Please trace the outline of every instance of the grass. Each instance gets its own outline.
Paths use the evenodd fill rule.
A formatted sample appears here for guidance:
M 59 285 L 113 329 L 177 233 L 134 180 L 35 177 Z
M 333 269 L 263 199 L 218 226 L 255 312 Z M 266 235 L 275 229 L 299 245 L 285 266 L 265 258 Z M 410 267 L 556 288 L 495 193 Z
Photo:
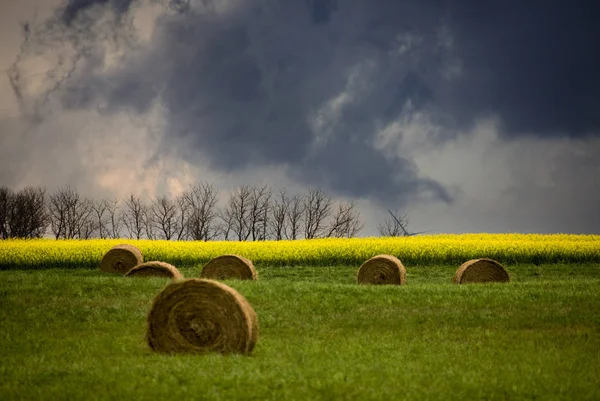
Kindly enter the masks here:
M 125 278 L 88 270 L 0 271 L 0 400 L 23 399 L 253 399 L 377 399 L 600 399 L 597 379 L 600 375 L 600 265 L 528 265 L 508 266 L 512 283 L 460 286 L 449 283 L 457 266 L 407 268 L 407 286 L 360 286 L 356 284 L 356 266 L 260 268 L 258 282 L 226 281 L 246 297 L 259 315 L 260 336 L 252 356 L 192 355 L 165 356 L 151 352 L 145 341 L 145 318 L 153 298 L 168 281 L 156 278 Z M 199 275 L 200 267 L 181 269 L 186 278 Z

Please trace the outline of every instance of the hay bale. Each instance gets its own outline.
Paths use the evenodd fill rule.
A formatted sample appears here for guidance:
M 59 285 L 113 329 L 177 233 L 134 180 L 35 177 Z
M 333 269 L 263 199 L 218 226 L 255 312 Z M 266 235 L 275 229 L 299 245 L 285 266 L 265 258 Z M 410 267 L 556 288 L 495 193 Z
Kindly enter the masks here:
M 110 249 L 104 256 L 101 261 L 100 268 L 101 271 L 111 273 L 119 273 L 124 274 L 126 273 L 135 266 L 143 263 L 143 257 L 141 252 L 137 247 L 127 244 L 119 244 Z
M 406 283 L 406 272 L 405 268 L 399 259 L 391 255 L 377 255 L 368 260 L 361 265 L 358 272 L 358 284 L 387 284 L 400 285 Z
M 182 274 L 178 270 L 175 266 L 164 262 L 158 261 L 150 261 L 138 265 L 129 270 L 124 276 L 131 277 L 150 277 L 150 276 L 170 278 L 176 280 L 180 280 L 184 278 Z
M 200 274 L 201 278 L 220 280 L 230 279 L 251 280 L 257 280 L 258 275 L 251 261 L 241 256 L 231 254 L 229 255 L 223 255 L 212 259 L 204 266 Z
M 258 327 L 256 313 L 246 299 L 231 287 L 213 280 L 197 279 L 188 279 L 170 284 L 156 296 L 147 319 L 147 342 L 154 351 L 168 353 L 200 353 L 211 352 L 248 354 L 254 349 L 258 334 Z
M 510 279 L 508 274 L 504 267 L 498 262 L 494 260 L 486 258 L 481 258 L 467 261 L 460 266 L 453 277 L 453 283 L 457 284 L 474 283 L 497 282 L 508 282 Z

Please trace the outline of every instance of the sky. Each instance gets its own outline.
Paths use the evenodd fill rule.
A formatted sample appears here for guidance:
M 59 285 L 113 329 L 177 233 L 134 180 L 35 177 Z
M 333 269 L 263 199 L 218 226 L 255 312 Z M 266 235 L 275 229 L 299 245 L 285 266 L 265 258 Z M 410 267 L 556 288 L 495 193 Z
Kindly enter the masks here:
M 16 189 L 39 184 L 51 191 L 68 185 L 89 197 L 177 195 L 190 184 L 206 180 L 219 188 L 222 203 L 236 185 L 268 185 L 301 194 L 312 188 L 321 188 L 337 200 L 355 201 L 366 224 L 361 236 L 375 235 L 389 208 L 409 215 L 409 230 L 442 233 L 483 232 L 600 233 L 600 3 L 594 1 L 541 0 L 472 2 L 448 0 L 2 0 L 0 10 L 0 185 Z

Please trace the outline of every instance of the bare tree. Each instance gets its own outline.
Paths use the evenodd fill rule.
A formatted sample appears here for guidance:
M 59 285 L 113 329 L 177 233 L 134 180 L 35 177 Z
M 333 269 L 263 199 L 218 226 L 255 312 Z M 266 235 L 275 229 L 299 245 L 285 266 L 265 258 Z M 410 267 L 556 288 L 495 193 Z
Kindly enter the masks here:
M 189 190 L 184 195 L 186 201 L 189 209 L 189 216 L 186 223 L 187 228 L 190 238 L 194 240 L 199 240 L 206 241 L 214 239 L 218 234 L 218 230 L 216 224 L 216 220 L 218 216 L 216 207 L 218 191 L 213 185 L 204 182 L 199 184 L 191 186 Z
M 261 187 L 251 187 L 251 194 L 249 199 L 250 203 L 248 220 L 249 222 L 249 227 L 253 241 L 262 240 L 266 240 L 268 220 L 268 213 L 270 206 L 271 190 L 265 185 Z
M 49 222 L 49 218 L 47 210 L 47 200 L 46 189 L 41 187 L 30 187 L 23 190 L 28 200 L 27 202 L 29 218 L 28 231 L 28 238 L 40 238 L 45 235 Z
M 234 190 L 230 195 L 226 209 L 224 213 L 227 219 L 231 219 L 231 230 L 237 237 L 238 241 L 244 241 L 248 239 L 251 233 L 250 214 L 251 200 L 252 192 L 250 187 L 246 185 L 242 185 Z
M 229 205 L 227 207 L 218 211 L 218 215 L 222 223 L 218 226 L 218 230 L 226 241 L 229 240 L 229 236 L 230 236 L 233 230 L 234 221 L 234 217 Z
M 146 207 L 140 197 L 133 194 L 131 194 L 129 198 L 125 203 L 125 209 L 122 214 L 121 217 L 122 222 L 126 229 L 130 238 L 141 239 L 144 233 L 146 226 Z
M 153 199 L 147 212 L 147 218 L 148 222 L 155 230 L 160 238 L 170 240 L 175 236 L 178 230 L 178 217 L 177 213 L 178 211 L 177 204 L 172 200 L 166 196 L 161 196 Z
M 97 228 L 93 216 L 93 200 L 86 198 L 79 198 L 80 200 L 72 208 L 69 213 L 68 225 L 71 238 L 89 239 Z
M 145 235 L 147 239 L 151 240 L 155 240 L 159 238 L 154 221 L 152 219 L 151 215 L 150 208 L 147 204 L 143 203 L 142 216 L 142 221 Z
M 62 199 L 66 196 L 62 194 L 62 190 L 58 190 L 60 192 L 50 195 L 48 208 L 50 217 L 51 230 L 56 239 L 66 236 L 66 225 L 68 204 L 67 204 L 65 199 Z
M 68 209 L 67 230 L 68 237 L 64 238 L 72 238 L 89 239 L 97 228 L 93 214 L 93 200 L 86 198 L 81 198 L 77 193 L 77 202 L 73 204 L 71 208 Z
M 12 206 L 13 194 L 12 190 L 6 187 L 0 187 L 0 235 L 2 239 L 8 239 L 9 237 L 10 226 L 9 225 L 9 212 Z
M 354 202 L 340 202 L 336 211 L 333 216 L 332 221 L 329 226 L 326 237 L 330 237 L 343 238 L 343 237 L 350 238 L 356 235 L 365 226 L 360 217 L 360 213 L 356 209 Z
M 93 204 L 93 200 L 86 199 L 86 201 L 89 213 L 89 217 L 85 218 L 81 220 L 77 232 L 77 238 L 84 239 L 88 239 L 92 238 L 93 233 L 98 230 L 97 224 L 93 217 L 93 210 L 92 208 Z
M 271 211 L 270 228 L 272 236 L 275 240 L 280 240 L 284 239 L 287 227 L 287 216 L 290 205 L 291 200 L 289 199 L 285 190 L 280 190 L 278 197 L 274 199 L 271 207 Z
M 108 222 L 109 226 L 107 228 L 108 234 L 111 238 L 116 239 L 121 237 L 121 230 L 123 226 L 123 219 L 119 212 L 119 201 L 116 197 L 110 200 L 106 200 L 107 209 L 108 217 Z
M 392 237 L 403 236 L 408 235 L 406 228 L 409 222 L 407 214 L 402 215 L 397 211 L 393 212 L 388 210 L 389 214 L 384 223 L 378 225 L 378 231 L 381 236 L 388 237 Z
M 2 227 L 2 238 L 38 238 L 43 236 L 48 225 L 47 202 L 45 189 L 38 187 L 28 187 L 15 193 L 7 189 L 0 190 L 0 224 Z
M 56 239 L 90 238 L 96 226 L 93 216 L 93 202 L 89 199 L 81 197 L 78 192 L 68 187 L 57 190 L 57 192 L 51 195 L 48 206 L 50 217 L 51 229 Z
M 298 239 L 301 231 L 301 225 L 303 221 L 304 211 L 305 211 L 304 200 L 300 195 L 294 195 L 290 200 L 286 215 L 287 223 L 285 234 L 287 239 L 294 240 Z
M 188 219 L 189 210 L 189 206 L 184 193 L 177 196 L 175 200 L 177 207 L 177 215 L 178 217 L 176 225 L 176 240 L 184 240 L 188 235 L 187 223 Z
M 259 209 L 259 222 L 260 234 L 258 237 L 258 239 L 263 241 L 267 239 L 268 235 L 268 229 L 270 217 L 269 215 L 269 211 L 271 208 L 271 201 L 272 193 L 269 188 L 267 195 L 260 204 L 262 205 Z
M 106 238 L 110 235 L 108 226 L 109 222 L 109 204 L 108 200 L 104 199 L 92 201 L 92 210 L 94 214 L 96 226 L 98 232 L 98 236 L 102 239 Z
M 317 238 L 323 235 L 327 218 L 332 213 L 332 203 L 331 198 L 324 193 L 321 189 L 311 189 L 304 199 L 305 216 L 304 225 L 304 234 L 306 239 L 310 239 Z

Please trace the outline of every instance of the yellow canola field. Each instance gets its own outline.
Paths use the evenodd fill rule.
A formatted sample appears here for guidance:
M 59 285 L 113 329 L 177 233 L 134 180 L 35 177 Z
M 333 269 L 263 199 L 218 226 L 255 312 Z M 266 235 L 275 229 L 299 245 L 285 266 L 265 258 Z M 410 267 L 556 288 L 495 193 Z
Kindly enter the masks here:
M 35 269 L 51 267 L 94 268 L 98 266 L 103 255 L 114 245 L 127 243 L 140 247 L 145 261 L 158 260 L 167 262 L 179 267 L 202 265 L 214 257 L 224 254 L 238 254 L 252 260 L 258 266 L 284 266 L 307 265 L 317 266 L 340 265 L 358 265 L 376 254 L 391 254 L 397 256 L 406 265 L 427 265 L 460 264 L 470 259 L 484 257 L 492 258 L 506 264 L 533 263 L 600 263 L 600 235 L 530 234 L 466 234 L 448 235 L 444 234 L 407 237 L 385 238 L 322 239 L 310 240 L 250 242 L 216 241 L 210 242 L 136 240 L 123 239 L 115 240 L 0 240 L 0 269 Z

